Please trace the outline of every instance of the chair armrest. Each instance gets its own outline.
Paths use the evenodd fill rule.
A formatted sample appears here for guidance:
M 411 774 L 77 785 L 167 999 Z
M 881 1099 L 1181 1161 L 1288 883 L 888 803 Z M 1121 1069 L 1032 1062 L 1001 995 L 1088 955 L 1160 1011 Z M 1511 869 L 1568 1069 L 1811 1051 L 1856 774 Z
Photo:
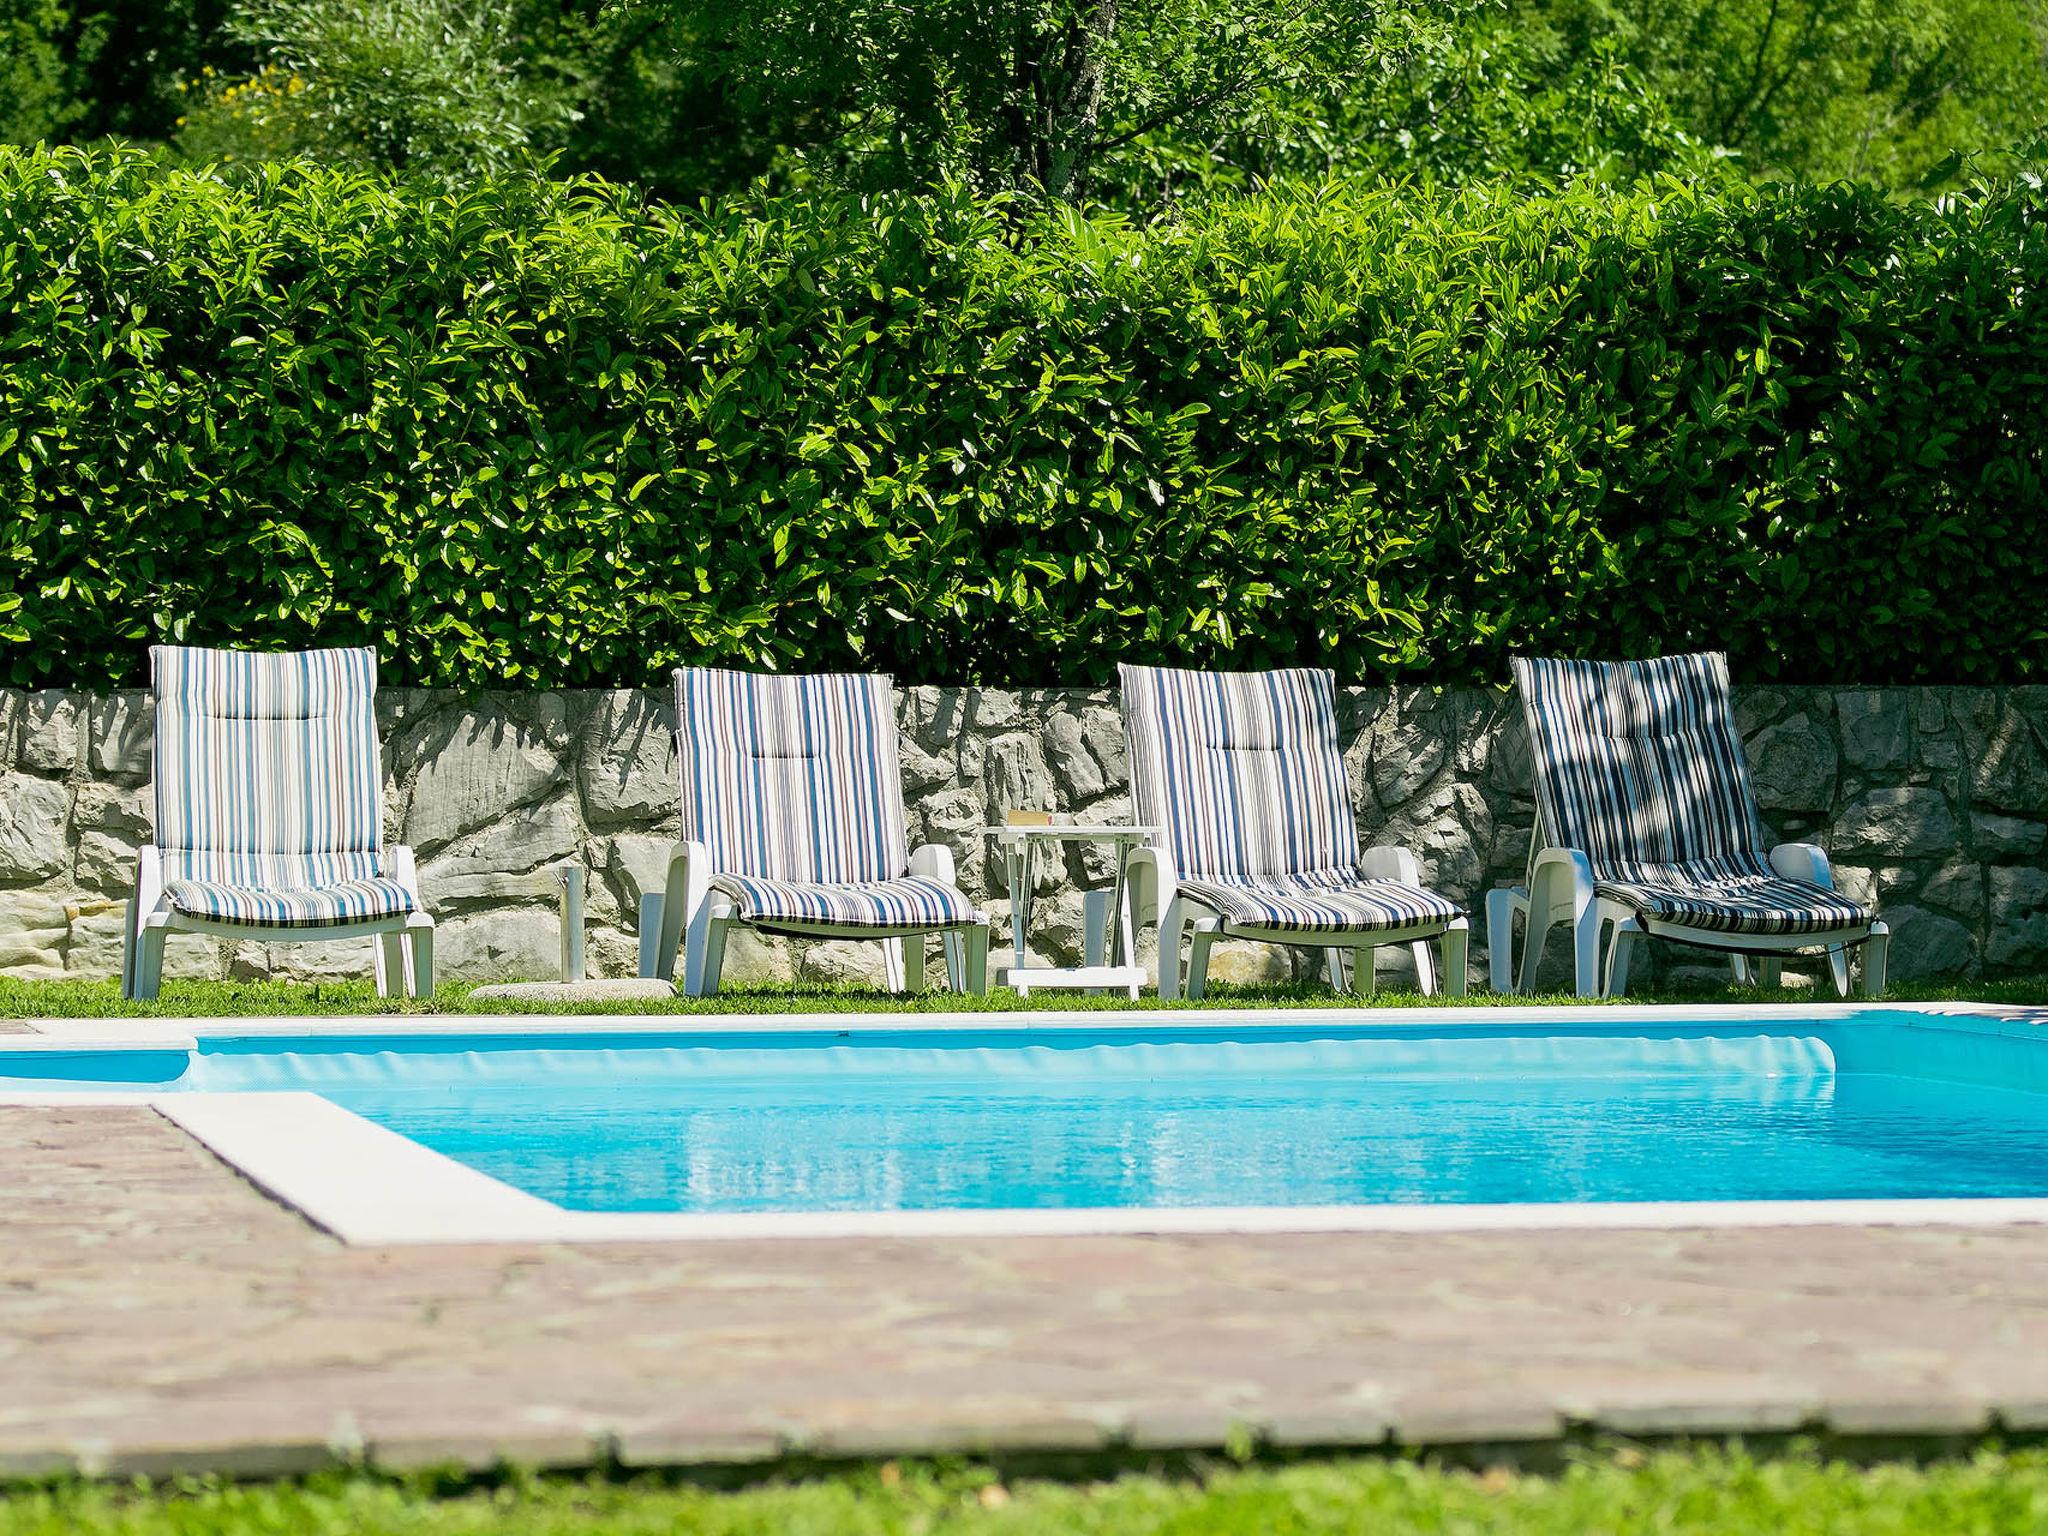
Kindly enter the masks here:
M 138 847 L 136 888 L 132 901 L 129 923 L 131 930 L 139 926 L 144 918 L 162 906 L 164 886 L 161 851 L 155 844 L 145 843 Z
M 1593 900 L 1594 881 L 1588 856 L 1582 850 L 1550 845 L 1538 851 L 1531 861 L 1529 893 L 1531 921 L 1550 920 L 1566 914 L 1575 920 Z
M 929 879 L 957 888 L 954 857 L 951 848 L 945 844 L 927 843 L 911 851 L 908 863 L 908 871 L 911 875 Z
M 1360 861 L 1361 870 L 1370 878 L 1390 880 L 1414 887 L 1422 886 L 1418 862 L 1411 850 L 1399 845 L 1378 845 L 1365 850 Z
M 675 963 L 687 928 L 708 898 L 713 871 L 707 846 L 698 840 L 680 840 L 671 844 L 661 892 L 643 891 L 640 902 L 640 941 L 639 974 L 646 978 L 673 979 Z M 686 968 L 685 992 L 695 985 L 696 978 L 688 976 Z
M 408 845 L 391 845 L 385 850 L 392 877 L 411 895 L 416 910 L 425 911 L 426 905 L 418 883 L 417 868 L 414 851 Z
M 1770 850 L 1769 861 L 1775 872 L 1787 878 L 1803 880 L 1831 890 L 1835 888 L 1830 861 L 1824 850 L 1812 843 L 1792 842 L 1777 845 Z
M 1175 898 L 1178 883 L 1171 851 L 1155 846 L 1132 849 L 1126 868 L 1127 889 L 1126 894 L 1134 934 L 1148 922 L 1156 924 Z

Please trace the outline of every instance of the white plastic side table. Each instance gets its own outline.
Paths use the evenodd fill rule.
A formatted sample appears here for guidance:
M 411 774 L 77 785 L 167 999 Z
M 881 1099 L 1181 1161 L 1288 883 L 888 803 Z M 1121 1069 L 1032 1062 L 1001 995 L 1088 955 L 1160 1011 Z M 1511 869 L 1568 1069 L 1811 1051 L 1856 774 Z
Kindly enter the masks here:
M 1003 825 L 983 829 L 1002 858 L 1010 898 L 1014 955 L 1006 982 L 1022 997 L 1035 988 L 1125 989 L 1129 998 L 1137 999 L 1147 974 L 1134 960 L 1135 946 L 1128 905 L 1126 873 L 1130 852 L 1151 842 L 1157 829 L 1150 827 L 1099 824 Z M 1063 842 L 1107 843 L 1113 850 L 1115 871 L 1112 889 L 1083 892 L 1084 964 L 1078 968 L 1029 965 L 1028 937 L 1036 851 L 1042 846 Z

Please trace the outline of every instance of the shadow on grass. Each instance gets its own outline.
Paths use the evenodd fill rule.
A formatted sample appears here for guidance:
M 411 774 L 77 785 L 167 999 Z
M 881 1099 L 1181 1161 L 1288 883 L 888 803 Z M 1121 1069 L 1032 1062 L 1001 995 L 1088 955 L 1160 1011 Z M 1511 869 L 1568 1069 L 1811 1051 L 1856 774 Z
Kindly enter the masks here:
M 1568 1004 L 1595 1008 L 1616 1004 L 1557 994 L 1517 998 L 1476 991 L 1466 998 L 1428 997 L 1387 988 L 1368 1000 L 1347 996 L 1317 982 L 1214 986 L 1200 1002 L 1052 992 L 1022 998 L 1002 987 L 980 998 L 935 992 L 904 998 L 869 987 L 815 983 L 769 983 L 729 987 L 714 998 L 610 1000 L 585 1004 L 494 1000 L 486 1005 L 468 1002 L 474 983 L 445 982 L 431 1001 L 379 998 L 368 981 L 165 981 L 159 999 L 146 1004 L 123 1000 L 116 982 L 75 980 L 29 981 L 0 978 L 0 1019 L 135 1017 L 212 1018 L 275 1016 L 526 1014 L 547 1015 L 752 1015 L 845 1012 L 1077 1012 L 1130 1010 L 1440 1007 Z M 1983 982 L 1895 986 L 1888 1000 L 2048 1006 L 2048 975 Z M 1625 999 L 1631 1004 L 1778 1006 L 1832 1000 L 1831 994 L 1809 990 L 1698 986 L 1647 990 Z

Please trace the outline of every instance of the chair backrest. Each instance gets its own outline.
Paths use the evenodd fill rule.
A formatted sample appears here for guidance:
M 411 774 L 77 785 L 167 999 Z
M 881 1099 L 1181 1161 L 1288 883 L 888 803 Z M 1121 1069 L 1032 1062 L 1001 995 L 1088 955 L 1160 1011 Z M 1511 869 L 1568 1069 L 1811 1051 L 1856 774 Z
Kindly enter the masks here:
M 893 687 L 887 676 L 844 674 L 783 676 L 684 668 L 675 672 L 677 733 L 683 836 L 706 843 L 716 871 L 772 879 L 840 884 L 903 876 L 908 862 Z
M 1256 673 L 1215 673 L 1121 665 L 1123 713 L 1137 820 L 1159 828 L 1181 878 L 1235 880 L 1351 869 L 1359 862 L 1358 837 L 1336 725 L 1334 678 L 1326 669 L 1295 669 Z
M 1742 744 L 1734 728 L 1725 655 L 1702 653 L 1643 661 L 1605 662 L 1515 658 L 1512 664 L 1529 731 L 1543 834 L 1554 844 L 1585 851 L 1596 875 L 1627 878 L 1635 871 L 1653 867 L 1752 868 L 1762 856 L 1763 843 Z
M 155 712 L 154 781 L 157 839 L 167 880 L 203 879 L 260 889 L 305 889 L 383 873 L 382 776 L 375 716 L 376 654 L 367 647 L 267 654 L 158 645 L 151 652 Z

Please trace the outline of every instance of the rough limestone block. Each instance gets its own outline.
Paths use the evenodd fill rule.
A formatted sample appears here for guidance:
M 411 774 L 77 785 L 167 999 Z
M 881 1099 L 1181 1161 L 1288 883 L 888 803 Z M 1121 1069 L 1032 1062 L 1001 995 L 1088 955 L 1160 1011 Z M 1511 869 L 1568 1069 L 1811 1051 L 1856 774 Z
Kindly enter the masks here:
M 2048 871 L 2027 867 L 1994 867 L 1987 871 L 1988 931 L 1984 958 L 1993 966 L 2038 969 L 2048 962 Z
M 1874 853 L 1889 857 L 1942 855 L 1953 852 L 1958 846 L 1957 827 L 1946 798 L 1933 789 L 1923 788 L 1874 789 L 1846 809 L 1836 824 L 1833 846 L 1846 853 Z
M 2038 855 L 2048 841 L 2048 822 L 1979 812 L 1971 815 L 1972 844 L 1979 856 L 1990 857 L 2018 856 L 2023 857 Z
M 64 974 L 64 951 L 69 935 L 69 919 L 64 900 L 46 891 L 0 891 L 0 969 L 13 976 L 44 977 Z
M 501 908 L 437 921 L 435 948 L 436 977 L 469 980 L 543 979 L 558 976 L 560 967 L 560 928 L 558 911 L 542 905 Z
M 20 774 L 0 775 L 0 881 L 26 882 L 46 879 L 70 864 L 69 826 L 72 794 L 66 783 Z
M 1889 975 L 1900 980 L 1937 976 L 1954 976 L 1972 973 L 1976 969 L 1977 947 L 1970 930 L 1953 918 L 1911 904 L 1885 908 L 1883 915 L 1891 933 L 1889 956 Z
M 563 778 L 560 758 L 546 745 L 542 731 L 504 717 L 466 710 L 434 716 L 420 727 L 420 736 L 402 756 L 419 762 L 403 824 L 405 838 L 422 856 L 547 795 Z
M 1047 714 L 1044 730 L 1044 749 L 1046 761 L 1059 785 L 1063 803 L 1070 809 L 1100 796 L 1109 785 L 1103 765 L 1089 743 L 1086 723 L 1079 714 L 1060 707 Z
M 1903 690 L 1861 689 L 1835 693 L 1837 727 L 1840 735 L 1842 760 L 1852 768 L 1867 771 L 1895 770 L 1907 762 L 1910 710 Z
M 78 696 L 66 690 L 45 690 L 11 695 L 16 702 L 11 740 L 17 765 L 24 770 L 54 776 L 68 776 L 78 767 L 85 710 Z
M 230 941 L 227 970 L 232 979 L 252 980 L 281 979 L 304 981 L 367 980 L 374 976 L 376 940 L 366 937 L 292 944 L 249 941 Z
M 79 837 L 75 852 L 74 882 L 84 890 L 124 896 L 133 888 L 138 867 L 138 849 L 134 842 L 99 832 L 86 832 Z
M 589 825 L 594 828 L 660 820 L 675 815 L 679 786 L 673 750 L 672 706 L 658 693 L 621 690 L 602 693 L 584 725 L 580 739 L 578 778 Z
M 1985 870 L 1981 865 L 1959 860 L 1944 865 L 1929 876 L 1921 888 L 1918 898 L 1921 903 L 1962 920 L 1975 932 L 1982 932 L 1986 898 Z
M 1802 712 L 1764 728 L 1747 745 L 1753 785 L 1760 809 L 1766 812 L 1826 811 L 1834 801 L 1840 757 L 1834 742 L 1814 718 Z
M 2044 752 L 2038 727 L 2021 711 L 2008 707 L 2000 710 L 1987 729 L 1979 729 L 1976 721 L 1965 732 L 1964 746 L 1974 808 L 2023 816 L 2038 816 L 2048 803 L 2048 752 Z
M 87 727 L 89 742 L 87 761 L 93 773 L 118 779 L 141 780 L 151 773 L 153 749 L 153 700 L 144 690 L 128 690 L 90 699 Z
M 606 844 L 604 867 L 606 879 L 613 889 L 628 927 L 636 927 L 640 899 L 645 893 L 665 891 L 669 859 L 676 840 L 664 836 L 628 833 L 615 836 Z

